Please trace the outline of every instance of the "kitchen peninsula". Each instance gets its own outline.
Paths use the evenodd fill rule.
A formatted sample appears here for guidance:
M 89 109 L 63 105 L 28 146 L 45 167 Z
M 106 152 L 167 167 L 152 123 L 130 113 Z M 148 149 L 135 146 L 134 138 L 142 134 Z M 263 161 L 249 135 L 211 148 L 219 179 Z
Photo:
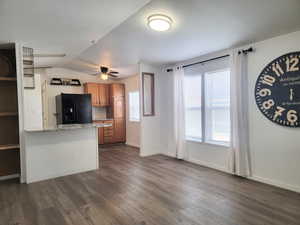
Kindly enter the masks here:
M 99 127 L 108 127 L 112 124 L 99 124 L 93 123 L 91 124 L 83 124 L 65 125 L 37 130 L 25 130 L 25 136 L 26 140 L 25 144 L 26 154 L 25 159 L 26 183 L 30 183 L 47 179 L 83 172 L 99 169 L 98 142 L 97 140 Z

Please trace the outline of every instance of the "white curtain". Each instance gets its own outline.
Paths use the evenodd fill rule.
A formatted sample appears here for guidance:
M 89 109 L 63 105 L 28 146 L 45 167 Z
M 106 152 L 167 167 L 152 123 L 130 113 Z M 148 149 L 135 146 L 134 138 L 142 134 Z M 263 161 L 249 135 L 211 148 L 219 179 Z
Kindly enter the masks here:
M 246 177 L 250 176 L 251 172 L 250 164 L 249 145 L 249 135 L 248 112 L 248 88 L 247 65 L 247 55 L 243 53 L 239 54 L 239 50 L 234 50 L 231 55 L 231 83 L 230 81 L 231 89 L 230 97 L 231 103 L 231 147 L 229 164 L 229 168 L 232 173 L 242 177 Z
M 174 103 L 174 136 L 176 147 L 176 157 L 179 159 L 184 159 L 186 155 L 185 140 L 185 113 L 184 92 L 184 70 L 182 66 L 177 66 L 173 68 L 174 90 L 173 88 L 174 94 L 173 93 L 174 99 L 173 98 Z

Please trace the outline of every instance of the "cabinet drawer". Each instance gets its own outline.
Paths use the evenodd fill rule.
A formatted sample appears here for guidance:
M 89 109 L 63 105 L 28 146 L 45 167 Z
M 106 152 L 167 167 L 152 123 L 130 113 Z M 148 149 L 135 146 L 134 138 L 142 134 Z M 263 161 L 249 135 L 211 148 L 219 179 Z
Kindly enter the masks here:
M 105 137 L 109 137 L 113 136 L 113 131 L 112 130 L 110 131 L 104 131 L 104 135 Z
M 112 131 L 113 129 L 113 127 L 104 127 L 104 130 L 107 131 Z

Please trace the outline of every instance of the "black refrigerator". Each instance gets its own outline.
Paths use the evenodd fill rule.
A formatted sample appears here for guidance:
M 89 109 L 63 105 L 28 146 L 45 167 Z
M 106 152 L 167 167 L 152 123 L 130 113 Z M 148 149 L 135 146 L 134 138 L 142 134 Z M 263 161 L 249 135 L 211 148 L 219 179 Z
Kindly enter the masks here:
M 57 123 L 58 125 L 63 124 L 81 124 L 92 123 L 92 112 L 91 95 L 89 94 L 61 94 L 56 96 L 56 105 L 57 119 Z

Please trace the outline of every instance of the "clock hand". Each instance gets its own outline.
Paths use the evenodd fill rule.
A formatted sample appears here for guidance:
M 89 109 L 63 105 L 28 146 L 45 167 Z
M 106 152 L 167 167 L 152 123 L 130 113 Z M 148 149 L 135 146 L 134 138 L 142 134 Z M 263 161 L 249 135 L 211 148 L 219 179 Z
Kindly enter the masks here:
M 290 101 L 293 101 L 294 92 L 293 89 L 290 89 Z

